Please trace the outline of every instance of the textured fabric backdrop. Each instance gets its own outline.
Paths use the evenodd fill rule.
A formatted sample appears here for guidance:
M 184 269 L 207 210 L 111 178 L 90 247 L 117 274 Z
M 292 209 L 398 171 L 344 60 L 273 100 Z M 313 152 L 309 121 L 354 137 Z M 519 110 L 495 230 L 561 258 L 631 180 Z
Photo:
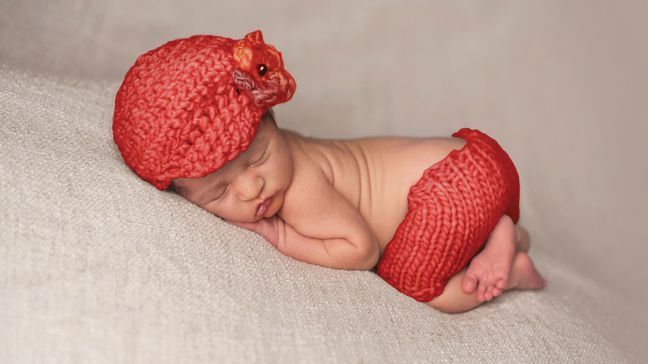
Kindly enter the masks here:
M 645 2 L 552 1 L 538 2 L 369 2 L 313 4 L 274 1 L 269 8 L 256 3 L 166 2 L 5 2 L 0 3 L 0 62 L 5 64 L 0 79 L 0 321 L 0 360 L 19 361 L 59 358 L 63 361 L 176 361 L 182 359 L 278 360 L 283 359 L 346 361 L 424 361 L 428 358 L 529 361 L 637 361 L 648 356 L 642 337 L 647 333 L 648 317 L 639 309 L 648 303 L 645 290 L 638 290 L 646 276 L 646 215 L 648 172 L 645 161 L 647 61 Z M 399 295 L 371 273 L 345 272 L 307 266 L 277 254 L 256 235 L 226 225 L 174 195 L 155 191 L 125 169 L 111 140 L 112 100 L 120 79 L 138 54 L 170 39 L 200 33 L 240 37 L 256 27 L 263 30 L 267 41 L 284 53 L 284 62 L 299 84 L 294 100 L 276 109 L 280 126 L 323 137 L 350 137 L 375 134 L 446 135 L 462 126 L 477 127 L 496 137 L 518 165 L 522 184 L 522 223 L 532 232 L 532 256 L 551 283 L 546 292 L 508 294 L 473 312 L 456 317 L 436 313 Z
M 402 362 L 433 361 L 526 362 L 538 360 L 554 362 L 625 362 L 632 358 L 609 340 L 604 329 L 615 318 L 591 303 L 617 302 L 594 282 L 532 248 L 536 263 L 552 284 L 545 292 L 512 292 L 464 315 L 444 315 L 397 292 L 373 273 L 334 270 L 301 263 L 282 255 L 257 235 L 226 224 L 173 193 L 156 190 L 127 170 L 111 140 L 111 98 L 119 85 L 73 81 L 57 82 L 4 68 L 0 70 L 1 169 L 2 211 L 0 230 L 0 343 L 0 361 L 5 362 L 245 362 Z

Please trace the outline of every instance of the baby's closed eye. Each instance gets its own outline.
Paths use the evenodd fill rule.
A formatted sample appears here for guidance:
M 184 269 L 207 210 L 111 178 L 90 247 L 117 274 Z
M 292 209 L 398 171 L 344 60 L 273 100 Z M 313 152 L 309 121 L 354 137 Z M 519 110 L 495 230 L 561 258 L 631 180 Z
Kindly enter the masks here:
M 229 183 L 228 185 L 224 185 L 216 189 L 216 191 L 214 194 L 214 198 L 211 200 L 217 200 L 223 197 L 225 194 L 229 189 Z
M 257 166 L 262 164 L 267 160 L 269 156 L 269 151 L 268 153 L 266 149 L 259 157 L 257 157 L 254 161 L 250 162 L 249 166 L 252 167 Z

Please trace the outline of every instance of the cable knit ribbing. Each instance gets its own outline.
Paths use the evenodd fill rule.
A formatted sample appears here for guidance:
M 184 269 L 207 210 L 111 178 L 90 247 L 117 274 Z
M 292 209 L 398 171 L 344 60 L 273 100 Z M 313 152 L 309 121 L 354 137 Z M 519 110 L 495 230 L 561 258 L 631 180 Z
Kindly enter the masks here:
M 390 284 L 403 293 L 419 301 L 427 302 L 442 293 L 449 279 L 464 268 L 473 256 L 477 254 L 503 214 L 508 214 L 515 223 L 519 218 L 519 178 L 513 162 L 495 140 L 477 130 L 463 128 L 452 135 L 467 140 L 462 149 L 450 152 L 444 159 L 425 170 L 422 177 L 410 190 L 408 197 L 408 213 L 385 250 L 378 267 L 378 274 Z

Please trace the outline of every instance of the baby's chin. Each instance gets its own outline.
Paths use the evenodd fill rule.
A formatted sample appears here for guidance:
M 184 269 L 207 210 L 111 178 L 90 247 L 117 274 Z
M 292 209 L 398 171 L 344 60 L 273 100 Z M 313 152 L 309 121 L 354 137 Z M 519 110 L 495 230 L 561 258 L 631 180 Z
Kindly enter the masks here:
M 254 220 L 251 222 L 257 222 L 262 220 L 265 219 L 273 218 L 273 217 L 277 216 L 278 208 L 277 211 L 270 212 L 264 213 L 265 214 L 259 216 L 255 216 Z
M 273 215 L 265 216 L 260 216 L 256 217 L 254 221 L 252 222 L 258 222 L 262 220 L 267 219 L 273 218 L 276 214 L 271 214 Z

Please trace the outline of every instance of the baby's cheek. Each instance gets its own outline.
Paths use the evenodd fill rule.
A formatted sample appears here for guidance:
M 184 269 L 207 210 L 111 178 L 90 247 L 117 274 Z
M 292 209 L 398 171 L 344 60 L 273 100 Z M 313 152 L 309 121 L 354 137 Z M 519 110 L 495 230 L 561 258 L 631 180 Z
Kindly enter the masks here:
M 207 211 L 216 216 L 223 218 L 227 218 L 227 216 L 222 216 L 218 211 L 213 208 L 205 206 L 202 207 L 202 208 Z
M 212 205 L 203 207 L 203 209 L 220 218 L 223 219 L 238 221 L 240 220 L 240 213 L 237 209 L 229 208 L 216 207 Z

